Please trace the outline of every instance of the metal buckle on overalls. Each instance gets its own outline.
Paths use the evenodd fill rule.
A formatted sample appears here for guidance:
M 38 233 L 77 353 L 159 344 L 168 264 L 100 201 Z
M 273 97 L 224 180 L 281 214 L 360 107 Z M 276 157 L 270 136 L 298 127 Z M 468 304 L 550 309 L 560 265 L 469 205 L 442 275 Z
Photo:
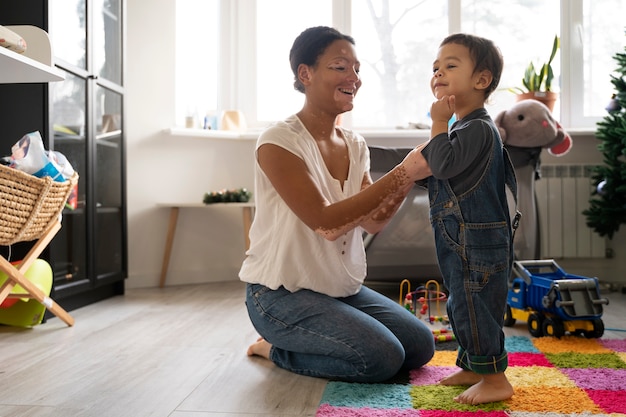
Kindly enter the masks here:
M 516 230 L 519 226 L 520 220 L 522 216 L 521 212 L 517 210 L 513 220 L 512 225 L 513 230 Z

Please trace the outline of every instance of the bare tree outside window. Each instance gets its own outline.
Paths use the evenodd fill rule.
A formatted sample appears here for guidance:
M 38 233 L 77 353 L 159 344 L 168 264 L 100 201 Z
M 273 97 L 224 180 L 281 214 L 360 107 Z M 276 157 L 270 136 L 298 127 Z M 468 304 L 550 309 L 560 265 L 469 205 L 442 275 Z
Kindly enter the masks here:
M 401 23 L 404 18 L 409 18 L 414 10 L 423 5 L 426 1 L 421 1 L 413 5 L 404 5 L 403 9 L 398 17 L 392 20 L 390 13 L 390 0 L 383 0 L 379 10 L 376 10 L 373 0 L 367 0 L 367 6 L 376 32 L 379 40 L 380 61 L 368 63 L 371 65 L 374 72 L 379 78 L 380 84 L 385 94 L 383 97 L 385 120 L 394 120 L 395 115 L 401 114 L 402 103 L 406 101 L 408 91 L 402 91 L 398 83 L 398 77 L 401 70 L 401 65 L 397 56 L 393 37 L 395 28 Z
M 352 33 L 357 43 L 357 49 L 362 65 L 362 76 L 364 85 L 359 94 L 353 115 L 352 126 L 379 128 L 383 126 L 387 128 L 408 127 L 409 123 L 428 122 L 429 105 L 432 100 L 429 84 L 433 58 L 439 43 L 447 33 L 447 9 L 446 2 L 441 2 L 406 0 L 367 0 L 353 2 L 352 13 Z

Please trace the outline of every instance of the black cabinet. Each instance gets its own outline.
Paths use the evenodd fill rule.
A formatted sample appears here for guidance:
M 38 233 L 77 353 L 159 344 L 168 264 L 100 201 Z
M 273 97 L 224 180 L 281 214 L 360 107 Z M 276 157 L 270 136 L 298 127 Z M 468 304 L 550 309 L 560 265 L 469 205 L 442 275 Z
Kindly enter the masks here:
M 127 237 L 125 171 L 124 92 L 123 77 L 124 27 L 123 22 L 125 9 L 123 0 L 49 0 L 18 2 L 0 0 L 3 11 L 0 15 L 0 24 L 28 24 L 41 27 L 50 34 L 56 66 L 64 75 L 64 81 L 51 83 L 0 85 L 0 129 L 5 134 L 0 137 L 0 144 L 5 154 L 10 153 L 10 146 L 28 131 L 40 130 L 47 148 L 63 153 L 80 176 L 78 188 L 77 209 L 63 211 L 62 228 L 43 254 L 54 271 L 53 297 L 66 309 L 70 310 L 124 292 L 124 280 L 127 276 Z M 19 102 L 17 109 L 13 109 L 13 100 Z

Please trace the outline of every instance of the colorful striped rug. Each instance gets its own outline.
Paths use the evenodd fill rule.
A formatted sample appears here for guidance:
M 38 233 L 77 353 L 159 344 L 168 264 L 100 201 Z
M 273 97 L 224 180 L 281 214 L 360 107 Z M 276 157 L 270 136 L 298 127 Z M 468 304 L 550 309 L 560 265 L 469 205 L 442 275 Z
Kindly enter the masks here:
M 451 399 L 466 388 L 436 384 L 442 377 L 455 371 L 456 351 L 438 350 L 428 365 L 420 369 L 411 371 L 405 376 L 385 384 L 365 384 L 334 382 L 328 383 L 315 417 L 467 417 L 471 416 L 490 417 L 626 416 L 626 340 L 610 339 L 587 339 L 575 336 L 531 338 L 523 336 L 512 336 L 506 338 L 506 348 L 509 353 L 509 367 L 505 373 L 515 390 L 515 394 L 510 400 L 476 406 L 458 404 Z

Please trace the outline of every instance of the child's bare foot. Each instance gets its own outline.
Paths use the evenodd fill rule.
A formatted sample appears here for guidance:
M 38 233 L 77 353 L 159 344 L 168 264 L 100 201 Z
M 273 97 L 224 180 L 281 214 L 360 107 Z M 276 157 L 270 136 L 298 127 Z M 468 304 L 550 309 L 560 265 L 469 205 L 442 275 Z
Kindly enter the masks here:
M 272 345 L 263 338 L 259 338 L 256 342 L 249 346 L 247 353 L 248 356 L 253 356 L 255 355 L 260 356 L 266 359 L 269 359 L 269 356 Z
M 454 373 L 445 377 L 439 381 L 439 384 L 452 386 L 455 385 L 474 385 L 482 380 L 482 376 L 473 372 L 462 369 Z
M 475 405 L 479 404 L 506 400 L 512 397 L 514 393 L 513 388 L 506 377 L 504 373 L 483 375 L 481 380 L 453 399 L 458 403 Z

